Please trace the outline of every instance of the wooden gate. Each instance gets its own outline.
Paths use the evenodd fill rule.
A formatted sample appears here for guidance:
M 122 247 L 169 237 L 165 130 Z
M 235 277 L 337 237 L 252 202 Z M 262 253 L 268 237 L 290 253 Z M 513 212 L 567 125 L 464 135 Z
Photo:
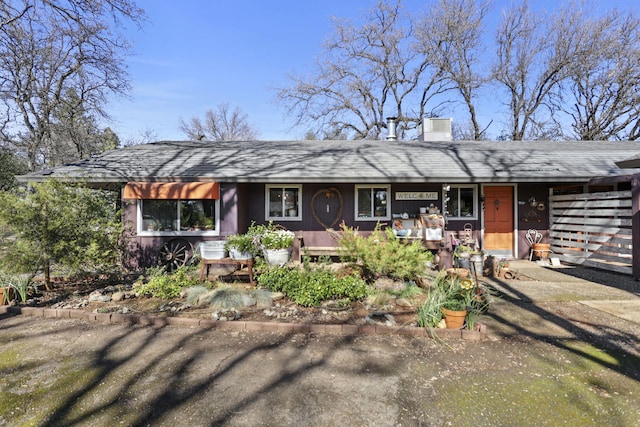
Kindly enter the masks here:
M 632 191 L 618 191 L 614 192 L 590 193 L 550 196 L 550 240 L 552 255 L 566 262 L 611 270 L 626 274 L 632 274 Z

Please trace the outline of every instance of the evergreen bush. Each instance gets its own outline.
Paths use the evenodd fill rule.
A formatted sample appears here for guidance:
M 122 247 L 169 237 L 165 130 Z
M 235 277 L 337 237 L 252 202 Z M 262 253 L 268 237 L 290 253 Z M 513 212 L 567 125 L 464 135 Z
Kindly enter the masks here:
M 0 261 L 5 270 L 12 273 L 24 273 L 33 274 L 41 270 L 45 276 L 45 287 L 50 290 L 52 268 L 62 268 L 68 273 L 75 273 L 83 271 L 112 271 L 120 269 L 125 248 L 123 236 L 124 229 L 117 201 L 118 193 L 111 191 L 104 191 L 87 188 L 79 185 L 71 186 L 51 179 L 41 183 L 34 183 L 29 188 L 21 187 L 12 191 L 0 192 L 0 225 L 6 225 L 15 235 L 15 240 L 5 243 Z
M 390 228 L 383 230 L 379 223 L 369 236 L 363 236 L 354 229 L 343 224 L 341 226 L 342 231 L 339 243 L 342 249 L 341 254 L 341 260 L 361 270 L 364 277 L 371 281 L 381 276 L 385 276 L 400 280 L 413 280 L 425 273 L 427 263 L 433 261 L 434 257 L 430 251 L 424 249 L 421 240 L 413 241 L 409 243 L 395 237 Z

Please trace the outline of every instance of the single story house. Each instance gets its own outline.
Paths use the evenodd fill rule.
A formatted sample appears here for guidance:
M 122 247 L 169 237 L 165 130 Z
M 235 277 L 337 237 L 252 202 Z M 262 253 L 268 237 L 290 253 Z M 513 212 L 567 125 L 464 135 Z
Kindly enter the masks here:
M 576 192 L 628 190 L 629 182 L 589 185 L 593 178 L 608 178 L 637 172 L 619 168 L 615 163 L 639 156 L 640 142 L 572 141 L 568 142 L 484 141 L 430 141 L 422 139 L 409 141 L 231 141 L 221 142 L 165 141 L 121 148 L 73 164 L 19 177 L 23 181 L 38 181 L 50 178 L 83 182 L 88 185 L 120 191 L 127 219 L 133 226 L 133 239 L 140 249 L 140 262 L 144 263 L 170 241 L 191 242 L 221 239 L 231 234 L 244 232 L 251 223 L 276 222 L 295 232 L 306 246 L 322 247 L 336 244 L 325 229 L 338 227 L 342 222 L 364 231 L 372 230 L 377 223 L 392 224 L 399 217 L 407 228 L 419 217 L 420 209 L 431 206 L 446 214 L 446 244 L 457 231 L 470 228 L 484 251 L 498 256 L 527 258 L 531 249 L 525 237 L 529 229 L 537 229 L 547 240 L 550 226 L 549 200 L 551 195 Z

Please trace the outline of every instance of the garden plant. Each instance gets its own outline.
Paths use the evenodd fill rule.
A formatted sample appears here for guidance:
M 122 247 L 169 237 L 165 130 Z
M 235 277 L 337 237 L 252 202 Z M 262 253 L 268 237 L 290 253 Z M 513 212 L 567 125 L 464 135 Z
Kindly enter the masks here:
M 360 270 L 363 277 L 368 281 L 372 281 L 379 277 L 384 276 L 400 280 L 415 280 L 423 274 L 428 263 L 432 262 L 434 257 L 431 252 L 424 249 L 421 241 L 414 241 L 407 243 L 395 237 L 391 228 L 382 229 L 382 224 L 377 224 L 371 235 L 365 236 L 359 233 L 357 229 L 348 226 L 343 223 L 341 227 L 341 236 L 338 242 L 341 248 L 341 260 L 349 265 Z
M 418 309 L 418 326 L 423 327 L 443 327 L 443 309 L 458 311 L 466 311 L 465 324 L 465 329 L 474 329 L 478 318 L 489 309 L 490 297 L 488 290 L 484 287 L 470 278 L 461 278 L 457 276 L 451 276 L 444 272 L 440 272 L 429 289 L 426 300 Z
M 121 267 L 124 252 L 123 235 L 124 230 L 117 202 L 117 193 L 92 189 L 81 186 L 69 186 L 57 181 L 49 180 L 42 183 L 35 183 L 28 187 L 20 187 L 10 191 L 0 192 L 0 225 L 6 226 L 14 233 L 15 239 L 5 242 L 0 262 L 6 271 L 17 274 L 31 274 L 35 271 L 43 272 L 46 290 L 51 290 L 51 273 L 57 269 L 69 274 L 84 271 L 113 271 Z

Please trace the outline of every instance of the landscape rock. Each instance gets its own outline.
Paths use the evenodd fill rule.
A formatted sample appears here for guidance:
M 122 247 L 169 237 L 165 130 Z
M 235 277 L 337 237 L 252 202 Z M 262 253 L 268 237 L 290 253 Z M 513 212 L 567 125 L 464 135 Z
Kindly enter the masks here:
M 277 301 L 282 299 L 284 298 L 284 294 L 281 292 L 273 292 L 271 295 L 271 297 L 273 301 Z
M 365 318 L 366 323 L 370 324 L 374 324 L 388 326 L 396 326 L 396 322 L 394 316 L 388 313 L 380 312 L 373 312 L 368 315 Z
M 212 318 L 217 321 L 230 321 L 239 320 L 241 317 L 241 313 L 234 308 L 230 308 L 232 309 L 228 309 L 217 311 L 213 311 Z
M 401 307 L 406 307 L 408 308 L 413 306 L 413 304 L 408 300 L 404 298 L 399 298 L 397 299 L 396 300 L 396 305 L 400 306 Z

